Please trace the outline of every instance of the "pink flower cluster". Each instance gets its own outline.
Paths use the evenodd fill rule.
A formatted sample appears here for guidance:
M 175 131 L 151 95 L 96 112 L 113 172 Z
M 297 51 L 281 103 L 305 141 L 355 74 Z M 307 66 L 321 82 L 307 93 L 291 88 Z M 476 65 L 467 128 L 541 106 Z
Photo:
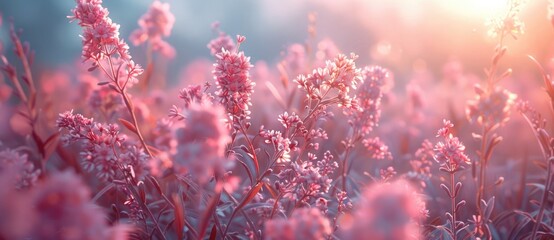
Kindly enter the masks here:
M 352 54 L 348 57 L 340 53 L 333 61 L 326 61 L 326 67 L 314 69 L 312 73 L 307 75 L 299 75 L 294 81 L 298 83 L 298 87 L 306 91 L 308 98 L 316 100 L 324 100 L 334 89 L 339 104 L 347 108 L 353 108 L 357 109 L 355 100 L 348 95 L 351 89 L 356 89 L 357 84 L 362 81 L 362 77 L 361 70 L 357 68 L 354 61 L 358 58 L 355 54 Z
M 147 12 L 138 20 L 139 28 L 132 33 L 130 37 L 132 43 L 136 46 L 140 45 L 147 41 L 149 41 L 154 51 L 158 51 L 169 58 L 173 58 L 175 55 L 175 49 L 168 43 L 161 38 L 164 37 L 168 37 L 171 33 L 171 31 L 175 22 L 175 17 L 170 11 L 170 5 L 167 3 L 162 3 L 159 1 L 154 1 Z
M 232 38 L 228 35 L 222 32 L 220 32 L 218 37 L 210 41 L 207 46 L 213 56 L 217 56 L 218 54 L 222 53 L 223 50 L 230 52 L 234 52 L 235 50 L 235 44 Z
M 330 177 L 338 167 L 338 163 L 334 159 L 333 155 L 328 150 L 322 159 L 318 161 L 316 156 L 310 153 L 312 160 L 300 162 L 291 162 L 285 169 L 278 173 L 278 180 L 276 183 L 277 189 L 290 199 L 303 203 L 309 203 L 316 198 L 322 196 L 328 192 L 331 186 L 332 178 Z
M 83 48 L 82 55 L 85 60 L 93 61 L 93 68 L 100 67 L 112 81 L 124 86 L 128 84 L 133 84 L 137 82 L 137 77 L 144 71 L 139 65 L 134 63 L 129 53 L 129 46 L 119 36 L 119 25 L 112 22 L 111 18 L 108 17 L 108 10 L 102 6 L 102 0 L 76 0 L 77 4 L 76 8 L 72 11 L 74 15 L 67 17 L 73 20 L 77 20 L 79 25 L 83 28 L 82 40 Z M 106 64 L 102 61 L 107 61 L 112 64 Z
M 131 168 L 137 176 L 143 176 L 145 173 L 148 157 L 141 148 L 126 141 L 125 136 L 119 133 L 119 126 L 112 124 L 105 125 L 100 123 L 95 123 L 92 119 L 83 117 L 81 114 L 75 114 L 71 111 L 60 114 L 56 124 L 61 129 L 69 132 L 63 135 L 61 139 L 64 144 L 78 143 L 85 149 L 80 153 L 81 159 L 81 163 L 84 169 L 90 172 L 96 172 L 97 177 L 106 181 L 110 181 L 121 178 L 124 169 Z
M 230 51 L 223 49 L 220 53 L 216 54 L 217 61 L 214 65 L 214 70 L 213 72 L 218 90 L 216 94 L 220 101 L 232 118 L 238 120 L 247 118 L 250 114 L 249 107 L 251 104 L 251 96 L 254 90 L 255 83 L 251 81 L 249 71 L 252 66 L 250 63 L 250 58 L 245 56 L 243 52 Z
M 474 100 L 469 100 L 466 112 L 467 117 L 473 122 L 477 122 L 481 125 L 488 128 L 505 124 L 509 119 L 513 107 L 514 107 L 517 96 L 505 89 L 495 88 L 492 92 L 488 93 L 482 89 L 478 84 L 474 88 L 477 95 Z
M 443 141 L 437 143 L 434 148 L 435 153 L 434 158 L 446 171 L 450 172 L 454 172 L 461 169 L 464 165 L 470 164 L 470 159 L 465 153 L 465 147 L 456 136 L 455 138 L 449 130 L 454 126 L 449 120 L 443 120 L 444 126 L 437 132 L 437 137 L 442 137 Z
M 362 72 L 363 82 L 358 88 L 356 97 L 359 105 L 362 110 L 354 111 L 349 111 L 348 114 L 352 115 L 353 123 L 356 128 L 360 129 L 363 134 L 367 135 L 377 126 L 381 115 L 381 103 L 384 91 L 384 87 L 392 81 L 391 76 L 388 70 L 379 66 L 373 66 L 369 67 L 365 67 Z

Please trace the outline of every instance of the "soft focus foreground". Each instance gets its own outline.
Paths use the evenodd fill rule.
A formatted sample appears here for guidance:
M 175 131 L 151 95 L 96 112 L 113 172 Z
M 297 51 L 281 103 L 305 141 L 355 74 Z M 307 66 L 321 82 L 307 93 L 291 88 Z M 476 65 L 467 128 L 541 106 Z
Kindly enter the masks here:
M 41 51 L 22 39 L 22 31 L 14 21 L 0 22 L 6 38 L 0 42 L 0 239 L 474 239 L 554 239 L 554 197 L 553 190 L 554 140 L 551 136 L 554 106 L 554 84 L 550 75 L 554 69 L 551 28 L 528 26 L 522 16 L 527 3 L 520 1 L 469 1 L 457 8 L 436 2 L 433 7 L 459 14 L 459 20 L 492 13 L 480 43 L 491 50 L 473 49 L 474 38 L 460 51 L 458 44 L 441 41 L 456 27 L 420 33 L 418 38 L 406 39 L 406 23 L 395 32 L 374 22 L 390 20 L 382 13 L 356 19 L 374 33 L 377 40 L 368 52 L 349 53 L 353 46 L 344 51 L 328 36 L 320 36 L 321 20 L 315 12 L 306 15 L 307 20 L 306 32 L 305 41 L 284 46 L 264 46 L 282 51 L 275 61 L 252 60 L 248 46 L 257 39 L 224 32 L 225 23 L 212 24 L 213 39 L 200 46 L 212 58 L 175 63 L 181 51 L 169 38 L 181 22 L 168 2 L 153 1 L 143 13 L 129 36 L 120 35 L 121 26 L 112 20 L 117 11 L 109 11 L 101 0 L 76 0 L 74 8 L 67 11 L 68 21 L 81 28 L 82 53 L 72 53 L 77 61 L 71 69 L 36 68 L 35 55 Z M 410 13 L 400 1 L 363 3 L 394 12 L 409 19 Z M 518 42 L 527 30 L 540 29 L 543 44 L 522 47 Z M 554 3 L 542 2 L 539 8 L 544 14 L 539 25 L 554 25 Z M 174 80 L 169 66 L 182 67 L 182 77 Z M 78 42 L 80 36 L 68 34 L 63 41 Z M 322 7 L 341 9 L 330 1 L 322 1 Z M 437 46 L 417 55 L 418 47 Z M 412 63 L 402 59 L 415 55 L 419 56 Z M 463 69 L 478 64 L 476 72 Z M 461 61 L 469 55 L 474 61 Z M 476 11 L 484 8 L 496 11 Z

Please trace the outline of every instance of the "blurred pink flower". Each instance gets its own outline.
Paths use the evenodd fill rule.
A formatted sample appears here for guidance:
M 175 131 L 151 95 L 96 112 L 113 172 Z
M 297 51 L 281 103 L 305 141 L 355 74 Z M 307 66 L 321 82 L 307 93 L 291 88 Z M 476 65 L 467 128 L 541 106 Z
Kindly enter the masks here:
M 418 222 L 426 218 L 428 213 L 425 203 L 422 197 L 409 183 L 404 180 L 399 180 L 389 183 L 378 183 L 368 186 L 363 192 L 359 200 L 354 207 L 354 221 L 351 227 L 345 230 L 345 237 L 349 239 L 367 239 L 369 238 L 377 240 L 396 239 L 421 239 L 421 234 Z
M 294 210 L 291 217 L 287 220 L 283 219 L 273 219 L 265 222 L 265 234 L 264 239 L 269 240 L 317 240 L 324 239 L 332 233 L 332 229 L 329 220 L 323 215 L 319 209 L 315 208 L 300 208 Z
M 295 77 L 300 74 L 304 74 L 306 70 L 307 65 L 307 60 L 306 51 L 304 46 L 300 44 L 291 44 L 287 49 L 287 51 L 284 60 L 283 60 L 287 69 L 290 72 L 288 73 L 294 77 Z
M 217 56 L 219 54 L 224 50 L 228 51 L 229 52 L 234 52 L 235 50 L 235 44 L 232 38 L 228 35 L 222 32 L 220 32 L 218 37 L 210 41 L 207 46 L 213 56 Z
M 517 95 L 512 93 L 505 89 L 496 88 L 490 93 L 485 92 L 478 84 L 474 88 L 477 95 L 474 100 L 470 100 L 466 110 L 466 114 L 469 120 L 480 124 L 485 127 L 491 127 L 503 125 L 509 120 L 509 117 L 514 106 Z
M 362 143 L 372 158 L 377 159 L 381 159 L 392 160 L 392 155 L 388 149 L 388 146 L 383 143 L 378 136 L 374 138 L 369 138 L 362 140 Z
M 32 215 L 36 221 L 29 223 L 33 226 L 27 236 L 38 239 L 80 239 L 112 239 L 113 234 L 123 237 L 125 236 L 116 232 L 108 225 L 103 212 L 99 207 L 89 202 L 91 193 L 89 189 L 76 174 L 69 172 L 63 172 L 50 175 L 46 180 L 38 184 L 29 195 L 31 200 L 31 204 L 34 208 Z
M 14 187 L 18 189 L 24 189 L 32 187 L 37 181 L 41 171 L 34 166 L 32 162 L 28 161 L 28 158 L 27 154 L 22 154 L 15 150 L 9 149 L 4 150 L 0 151 L 0 174 L 7 175 L 6 171 L 10 172 L 9 174 L 11 177 L 10 183 L 14 184 L 13 188 Z
M 417 149 L 410 163 L 413 171 L 420 174 L 427 176 L 431 176 L 431 167 L 433 164 L 432 160 L 434 159 L 434 153 L 433 144 L 429 140 L 425 139 L 421 145 L 420 149 Z
M 185 122 L 185 126 L 177 131 L 177 152 L 174 158 L 174 166 L 178 173 L 189 173 L 195 177 L 199 183 L 206 183 L 213 175 L 222 177 L 225 169 L 233 165 L 233 159 L 225 157 L 225 152 L 227 145 L 231 140 L 229 131 L 226 127 L 224 122 L 225 118 L 224 110 L 218 105 L 192 103 L 184 112 Z
M 162 3 L 159 1 L 154 1 L 147 12 L 138 20 L 139 28 L 132 33 L 130 37 L 131 42 L 136 46 L 148 41 L 152 43 L 153 50 L 157 51 L 170 58 L 175 57 L 175 50 L 171 45 L 161 38 L 170 36 L 175 21 L 175 17 L 170 11 L 170 7 L 169 3 Z
M 317 44 L 317 51 L 315 56 L 316 58 L 315 67 L 321 67 L 325 65 L 325 63 L 328 59 L 332 59 L 338 56 L 341 52 L 336 45 L 331 39 L 327 38 L 322 40 Z

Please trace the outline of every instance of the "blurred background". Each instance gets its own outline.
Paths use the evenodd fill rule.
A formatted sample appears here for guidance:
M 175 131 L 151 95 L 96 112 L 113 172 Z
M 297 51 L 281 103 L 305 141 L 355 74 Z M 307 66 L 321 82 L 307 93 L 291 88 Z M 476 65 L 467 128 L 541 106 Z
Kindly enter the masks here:
M 220 21 L 222 30 L 232 36 L 239 34 L 247 36 L 247 42 L 242 48 L 252 58 L 252 62 L 263 60 L 271 65 L 281 59 L 282 52 L 292 43 L 304 43 L 308 36 L 308 14 L 316 13 L 317 39 L 331 38 L 342 52 L 354 52 L 360 56 L 360 65 L 370 64 L 380 64 L 390 68 L 394 71 L 398 81 L 402 81 L 402 76 L 407 77 L 414 68 L 424 67 L 430 70 L 430 74 L 440 77 L 444 63 L 454 59 L 464 63 L 465 70 L 481 75 L 483 67 L 489 63 L 496 40 L 487 36 L 487 19 L 504 12 L 507 0 L 390 0 L 386 1 L 370 0 L 348 0 L 344 1 L 322 0 L 310 0 L 306 1 L 286 0 L 277 1 L 267 0 L 251 1 L 247 0 L 227 1 L 223 0 L 203 1 L 187 1 L 167 0 L 177 19 L 172 34 L 168 41 L 176 48 L 177 56 L 168 66 L 169 76 L 168 81 L 176 81 L 180 69 L 194 59 L 203 58 L 211 59 L 206 44 L 217 35 L 211 28 L 212 22 Z M 79 36 L 81 29 L 75 24 L 70 24 L 66 17 L 75 4 L 70 0 L 0 0 L 0 10 L 6 23 L 12 19 L 17 27 L 23 30 L 22 38 L 30 42 L 37 55 L 35 69 L 45 69 L 62 67 L 79 60 L 81 45 Z M 523 7 L 521 19 L 526 24 L 525 33 L 516 41 L 506 40 L 509 50 L 507 58 L 515 74 L 532 66 L 525 55 L 532 55 L 543 61 L 551 54 L 553 47 L 551 39 L 554 32 L 547 18 L 547 1 L 527 1 Z M 110 12 L 110 17 L 121 26 L 121 35 L 127 39 L 131 32 L 138 27 L 137 19 L 146 12 L 152 1 L 144 0 L 108 0 L 103 2 Z M 0 37 L 7 44 L 7 24 L 3 24 Z M 137 61 L 141 63 L 139 56 L 145 49 L 131 47 Z

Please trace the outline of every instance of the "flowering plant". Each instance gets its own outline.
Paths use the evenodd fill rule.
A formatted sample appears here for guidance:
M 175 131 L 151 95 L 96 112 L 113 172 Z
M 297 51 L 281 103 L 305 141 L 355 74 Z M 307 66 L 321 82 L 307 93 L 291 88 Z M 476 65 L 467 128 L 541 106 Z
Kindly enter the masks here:
M 212 27 L 215 37 L 203 48 L 209 59 L 192 62 L 182 71 L 187 79 L 175 83 L 167 72 L 168 62 L 180 60 L 180 46 L 171 39 L 173 28 L 182 23 L 174 5 L 155 0 L 138 20 L 138 27 L 128 36 L 120 35 L 120 26 L 102 0 L 76 0 L 68 18 L 81 28 L 81 61 L 74 71 L 34 75 L 40 72 L 29 44 L 21 41 L 23 34 L 10 22 L 9 42 L 0 38 L 0 124 L 0 239 L 383 239 L 551 239 L 554 235 L 554 216 L 551 197 L 554 159 L 554 139 L 547 124 L 549 116 L 541 114 L 541 98 L 520 82 L 515 83 L 512 69 L 501 71 L 507 52 L 507 38 L 523 35 L 524 25 L 520 17 L 523 5 L 520 1 L 510 1 L 506 13 L 490 21 L 491 33 L 498 43 L 483 76 L 485 83 L 461 69 L 462 63 L 452 60 L 443 64 L 444 81 L 436 81 L 425 60 L 417 59 L 405 69 L 388 40 L 378 43 L 369 60 L 364 52 L 346 54 L 330 38 L 318 38 L 315 12 L 308 15 L 308 38 L 305 43 L 292 43 L 284 47 L 280 58 L 275 64 L 259 61 L 253 46 L 260 39 L 238 35 L 233 38 L 216 23 Z M 550 108 L 554 110 L 554 87 L 548 62 L 530 57 L 534 73 L 540 73 Z M 14 54 L 10 55 L 3 46 L 12 46 Z M 553 19 L 551 5 L 547 22 Z M 77 35 L 67 40 L 78 41 Z

